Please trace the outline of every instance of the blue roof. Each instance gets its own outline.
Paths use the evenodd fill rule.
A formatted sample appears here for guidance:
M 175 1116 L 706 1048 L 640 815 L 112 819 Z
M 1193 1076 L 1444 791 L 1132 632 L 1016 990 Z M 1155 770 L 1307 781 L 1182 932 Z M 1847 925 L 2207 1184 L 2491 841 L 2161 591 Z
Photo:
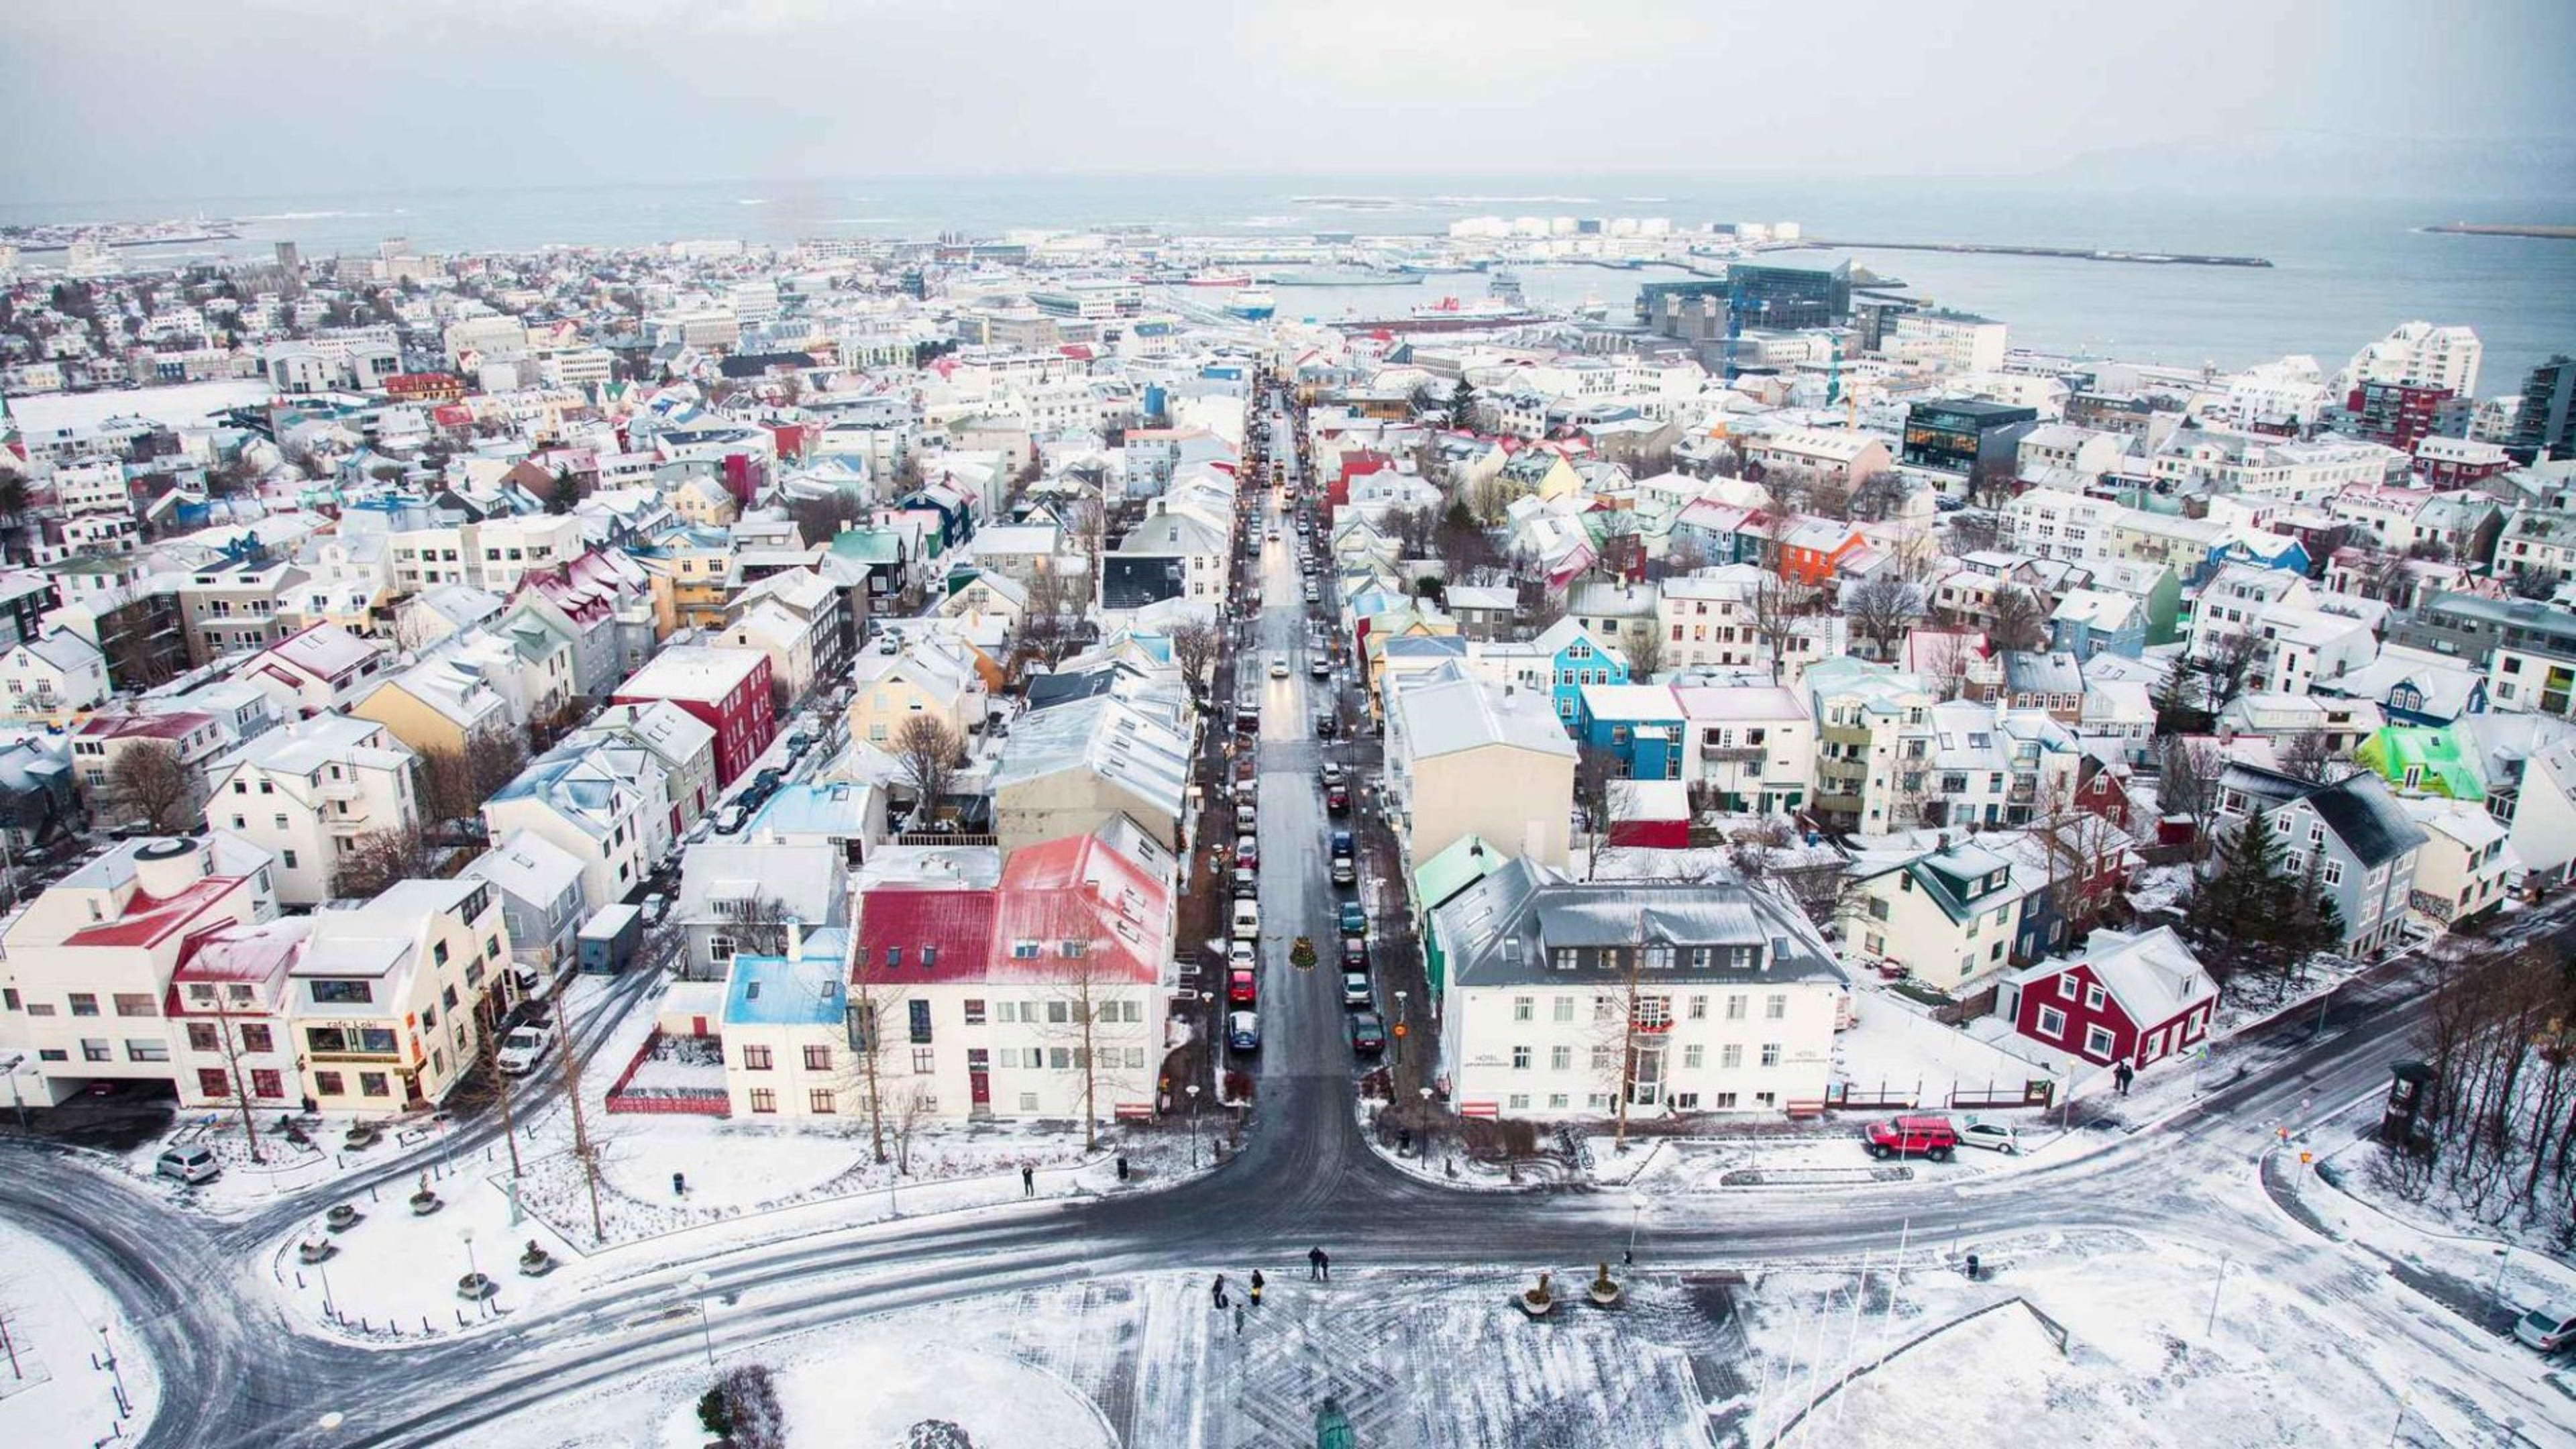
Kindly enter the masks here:
M 773 794 L 741 832 L 744 836 L 758 836 L 765 827 L 783 837 L 806 835 L 847 836 L 862 833 L 866 825 L 866 807 L 870 792 L 866 787 L 843 782 L 820 786 L 802 783 L 783 786 Z
M 846 932 L 837 928 L 814 932 L 805 938 L 802 958 L 792 962 L 778 956 L 738 955 L 733 960 L 728 978 L 723 1021 L 728 1026 L 837 1026 L 843 1022 L 846 994 L 844 983 Z

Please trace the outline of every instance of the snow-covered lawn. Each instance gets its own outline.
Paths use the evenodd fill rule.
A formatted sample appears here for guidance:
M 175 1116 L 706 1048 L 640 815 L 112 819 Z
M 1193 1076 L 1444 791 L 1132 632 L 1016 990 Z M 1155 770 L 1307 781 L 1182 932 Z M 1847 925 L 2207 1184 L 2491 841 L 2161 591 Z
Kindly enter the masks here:
M 1024 1445 L 1063 1449 L 1116 1449 L 1117 1439 L 1089 1399 L 1047 1371 L 992 1352 L 903 1341 L 881 1335 L 834 1343 L 829 1353 L 811 1352 L 774 1370 L 789 1449 L 833 1449 L 837 1446 L 902 1447 L 912 1426 L 937 1419 L 958 1426 L 977 1449 Z M 700 1427 L 693 1399 L 671 1407 L 656 1443 L 664 1449 L 701 1449 L 713 1440 Z M 867 1364 L 866 1374 L 850 1373 L 852 1363 Z
M 156 1366 L 118 1310 L 114 1298 L 68 1254 L 39 1237 L 0 1220 L 0 1323 L 5 1325 L 10 1354 L 0 1357 L 0 1445 L 35 1447 L 86 1445 L 116 1436 L 140 1438 L 157 1410 L 160 1387 Z M 121 1421 L 115 1395 L 120 1383 L 132 1412 Z M 113 1373 L 103 1365 L 109 1352 L 116 1358 Z
M 1924 1109 L 1946 1109 L 1952 1094 L 2019 1093 L 2027 1082 L 2052 1075 L 2045 1063 L 2036 1060 L 2036 1044 L 2006 1033 L 1989 1040 L 1932 1019 L 1927 1009 L 1872 982 L 1855 982 L 1853 992 L 1854 1027 L 1835 1036 L 1834 1079 L 1849 1083 L 1854 1096 L 1903 1095 Z
M 272 1109 L 253 1114 L 260 1158 L 254 1160 L 242 1118 L 237 1111 L 187 1111 L 175 1117 L 169 1132 L 126 1153 L 122 1160 L 125 1168 L 186 1205 L 224 1217 L 241 1217 L 273 1201 L 319 1187 L 335 1179 L 406 1155 L 425 1163 L 439 1159 L 448 1141 L 449 1125 L 428 1115 L 380 1123 L 384 1135 L 370 1148 L 355 1152 L 345 1149 L 346 1118 L 298 1119 L 307 1139 L 300 1144 L 278 1129 L 286 1114 Z M 159 1153 L 171 1146 L 205 1146 L 223 1166 L 223 1175 L 211 1182 L 185 1188 L 154 1171 Z
M 2507 1345 L 2463 1342 L 2400 1283 L 2334 1258 L 2254 1272 L 2201 1247 L 2104 1232 L 2074 1240 L 2048 1235 L 1978 1245 L 1988 1277 L 1971 1285 L 1955 1269 L 1917 1264 L 1900 1276 L 1850 1263 L 1835 1270 L 1783 1269 L 1758 1274 L 1744 1314 L 1755 1355 L 1751 1442 L 1762 1443 L 1815 1404 L 1781 1442 L 1877 1449 L 1979 1446 L 1984 1449 L 2049 1449 L 2069 1443 L 2151 1446 L 2356 1446 L 2562 1442 L 2576 1422 L 2576 1405 L 2539 1383 L 2538 1360 Z M 2521 1404 L 2501 1405 L 2487 1377 L 2500 1376 L 2524 1392 Z M 1839 1393 L 1828 1392 L 1844 1372 L 1876 1362 Z M 2018 1296 L 2026 1302 L 1967 1318 L 1972 1311 Z

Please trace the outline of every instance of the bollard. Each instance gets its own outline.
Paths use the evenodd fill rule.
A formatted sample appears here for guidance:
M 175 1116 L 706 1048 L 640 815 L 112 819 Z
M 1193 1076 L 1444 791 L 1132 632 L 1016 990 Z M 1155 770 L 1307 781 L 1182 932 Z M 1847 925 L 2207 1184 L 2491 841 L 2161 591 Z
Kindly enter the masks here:
M 424 1337 L 429 1336 L 432 1332 L 428 1320 L 424 1314 L 422 1321 L 422 1333 Z

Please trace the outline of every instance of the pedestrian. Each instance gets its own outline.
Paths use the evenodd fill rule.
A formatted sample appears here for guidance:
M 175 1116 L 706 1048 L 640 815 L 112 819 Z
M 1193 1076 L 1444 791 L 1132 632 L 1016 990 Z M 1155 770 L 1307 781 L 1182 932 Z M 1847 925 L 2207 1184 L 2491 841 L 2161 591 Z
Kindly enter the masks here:
M 1308 1256 L 1310 1265 L 1310 1280 L 1319 1281 L 1329 1281 L 1329 1257 L 1319 1245 L 1312 1248 Z
M 1034 1197 L 1034 1171 L 1032 1165 L 1024 1164 L 1022 1170 L 1024 1197 Z
M 2115 1064 L 2114 1077 L 2117 1090 L 2120 1095 L 2125 1096 L 2129 1093 L 2130 1086 L 2134 1076 L 2134 1070 L 2126 1061 Z
M 1251 1273 L 1249 1281 L 1249 1297 L 1251 1305 L 1256 1308 L 1260 1305 L 1265 1285 L 1264 1275 L 1257 1269 Z
M 1238 1302 L 1233 1305 L 1234 1332 L 1237 1336 L 1241 1336 L 1245 1322 L 1245 1308 L 1242 1303 Z
M 1216 1275 L 1212 1285 L 1212 1301 L 1215 1308 L 1222 1310 L 1228 1306 L 1229 1301 L 1227 1293 L 1225 1276 L 1221 1273 Z

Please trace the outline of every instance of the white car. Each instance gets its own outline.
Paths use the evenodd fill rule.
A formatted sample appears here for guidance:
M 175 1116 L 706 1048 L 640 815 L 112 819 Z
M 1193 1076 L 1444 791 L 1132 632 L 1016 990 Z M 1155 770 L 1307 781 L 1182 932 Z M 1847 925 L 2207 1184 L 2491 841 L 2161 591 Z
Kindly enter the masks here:
M 504 1039 L 496 1055 L 496 1066 L 506 1075 L 523 1075 L 533 1070 L 553 1043 L 554 1034 L 544 1027 L 523 1026 L 511 1031 Z
M 1258 957 L 1254 943 L 1246 940 L 1236 940 L 1229 946 L 1227 966 L 1229 970 L 1246 969 L 1258 969 Z
M 2554 1352 L 2576 1341 L 2576 1306 L 2559 1304 L 2531 1310 L 2515 1321 L 2514 1335 L 2518 1340 L 2545 1353 Z
M 1270 678 L 1278 679 L 1287 678 L 1290 673 L 1287 658 L 1284 654 L 1272 654 L 1268 666 Z
M 2016 1128 L 2004 1123 L 1971 1121 L 1959 1127 L 1956 1134 L 1960 1145 L 1974 1146 L 1997 1151 L 2005 1155 L 2017 1155 L 2020 1150 Z
M 1233 903 L 1230 936 L 1237 941 L 1257 940 L 1259 933 L 1259 916 L 1257 903 L 1252 900 L 1237 900 Z

